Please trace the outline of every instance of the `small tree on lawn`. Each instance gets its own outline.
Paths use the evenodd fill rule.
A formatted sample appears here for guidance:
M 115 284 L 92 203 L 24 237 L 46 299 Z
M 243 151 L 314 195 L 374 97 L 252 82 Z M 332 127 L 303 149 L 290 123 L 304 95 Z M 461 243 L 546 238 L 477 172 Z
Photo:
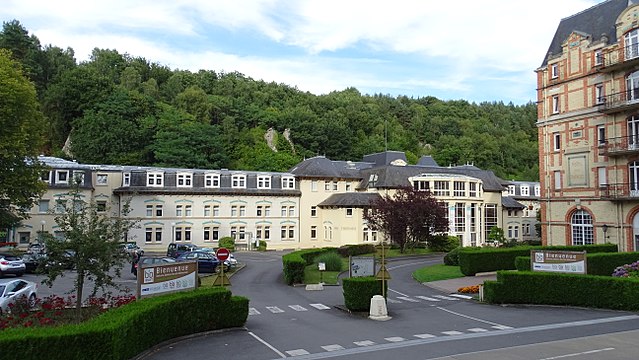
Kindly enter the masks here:
M 490 230 L 488 236 L 488 240 L 492 242 L 497 244 L 502 245 L 506 242 L 506 238 L 505 238 L 503 229 L 497 226 L 493 226 Z
M 96 296 L 98 289 L 105 290 L 109 287 L 119 289 L 119 285 L 114 282 L 115 276 L 120 277 L 122 267 L 128 256 L 120 250 L 119 245 L 129 230 L 135 226 L 136 222 L 126 217 L 130 211 L 129 201 L 123 204 L 120 214 L 110 213 L 111 209 L 99 209 L 97 204 L 93 201 L 87 203 L 83 198 L 78 186 L 58 200 L 58 212 L 55 218 L 59 230 L 64 236 L 63 240 L 50 235 L 45 236 L 47 259 L 42 269 L 47 277 L 42 281 L 50 287 L 58 277 L 64 276 L 65 265 L 71 262 L 77 273 L 73 291 L 76 293 L 76 308 L 80 307 L 82 303 L 84 285 L 89 281 L 93 281 L 92 295 Z
M 446 218 L 446 210 L 442 203 L 435 199 L 430 192 L 418 191 L 411 187 L 400 188 L 393 196 L 386 195 L 372 202 L 370 211 L 364 212 L 364 218 L 372 230 L 384 232 L 392 241 L 400 247 L 400 252 L 404 252 L 407 246 L 415 244 L 420 241 L 430 241 L 434 235 L 448 232 L 448 222 Z

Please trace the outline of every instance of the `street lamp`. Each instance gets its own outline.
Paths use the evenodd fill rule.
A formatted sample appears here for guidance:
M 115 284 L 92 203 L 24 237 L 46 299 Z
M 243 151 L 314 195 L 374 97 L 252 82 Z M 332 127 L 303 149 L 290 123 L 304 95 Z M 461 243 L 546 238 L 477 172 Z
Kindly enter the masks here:
M 45 219 L 40 222 L 41 224 L 41 230 L 39 238 L 39 242 L 42 243 L 43 238 L 44 234 L 44 230 L 46 223 Z
M 604 239 L 607 239 L 607 233 L 609 226 L 607 224 L 603 224 L 602 226 L 602 230 L 604 235 Z

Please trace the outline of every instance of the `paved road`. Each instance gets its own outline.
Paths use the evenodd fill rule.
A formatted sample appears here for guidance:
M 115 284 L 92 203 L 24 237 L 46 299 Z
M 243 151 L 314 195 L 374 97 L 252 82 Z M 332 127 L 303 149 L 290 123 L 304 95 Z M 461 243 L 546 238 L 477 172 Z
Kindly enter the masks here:
M 388 307 L 391 320 L 380 323 L 336 308 L 344 303 L 340 286 L 326 286 L 323 291 L 308 291 L 303 287 L 292 287 L 284 285 L 281 269 L 281 252 L 262 253 L 237 253 L 237 258 L 248 266 L 233 277 L 231 289 L 234 294 L 246 296 L 250 299 L 250 314 L 245 328 L 219 332 L 170 344 L 146 355 L 145 359 L 163 359 L 188 358 L 192 360 L 217 358 L 232 359 L 275 359 L 295 356 L 299 359 L 341 358 L 366 360 L 399 357 L 406 359 L 555 359 L 567 357 L 572 359 L 631 358 L 636 357 L 623 357 L 639 349 L 630 340 L 639 327 L 639 317 L 634 313 L 560 307 L 520 306 L 500 306 L 488 305 L 439 291 L 415 282 L 410 275 L 417 268 L 442 261 L 437 257 L 392 261 L 388 266 L 391 276 Z

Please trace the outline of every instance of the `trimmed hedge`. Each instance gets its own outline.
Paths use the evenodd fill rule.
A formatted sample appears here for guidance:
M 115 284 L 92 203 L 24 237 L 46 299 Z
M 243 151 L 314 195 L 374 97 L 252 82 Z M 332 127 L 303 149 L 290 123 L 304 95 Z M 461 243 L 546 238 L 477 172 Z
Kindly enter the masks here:
M 195 290 L 170 294 L 139 300 L 121 307 L 110 310 L 103 314 L 82 324 L 62 326 L 6 329 L 0 333 L 0 347 L 3 359 L 49 359 L 53 360 L 96 359 L 114 360 L 129 359 L 163 341 L 190 334 L 224 328 L 243 326 L 248 318 L 248 298 L 233 296 L 229 290 L 222 288 L 200 288 Z
M 589 253 L 586 257 L 586 262 L 587 274 L 592 275 L 611 276 L 616 267 L 631 263 L 639 260 L 639 252 L 624 252 L 622 253 Z M 530 256 L 526 257 L 517 257 L 515 261 L 515 268 L 520 271 L 530 271 Z
M 344 245 L 337 249 L 337 251 L 342 257 L 357 256 L 359 255 L 375 253 L 376 249 L 374 245 L 370 244 L 361 244 L 359 245 Z
M 345 306 L 351 311 L 370 311 L 370 300 L 375 295 L 382 295 L 382 281 L 372 276 L 368 277 L 360 277 L 346 278 L 342 280 Z M 388 281 L 384 282 L 386 290 L 384 293 L 387 295 Z
M 589 253 L 617 252 L 617 244 L 597 244 L 595 245 L 573 246 L 524 246 L 508 248 L 464 248 L 459 253 L 459 264 L 461 272 L 467 276 L 473 276 L 477 273 L 501 270 L 515 270 L 515 257 L 522 256 L 530 256 L 530 250 L 535 249 L 577 251 L 585 251 Z
M 491 303 L 541 304 L 548 305 L 562 305 L 603 308 L 620 310 L 635 311 L 639 310 L 639 279 L 633 278 L 619 278 L 607 276 L 597 276 L 540 272 L 498 271 L 497 276 L 497 281 L 484 281 L 484 301 Z
M 321 248 L 319 249 L 309 249 L 292 252 L 283 256 L 282 257 L 284 278 L 287 284 L 290 285 L 297 283 L 304 283 L 304 270 L 306 266 L 312 264 L 315 257 L 325 253 L 338 251 L 334 248 Z

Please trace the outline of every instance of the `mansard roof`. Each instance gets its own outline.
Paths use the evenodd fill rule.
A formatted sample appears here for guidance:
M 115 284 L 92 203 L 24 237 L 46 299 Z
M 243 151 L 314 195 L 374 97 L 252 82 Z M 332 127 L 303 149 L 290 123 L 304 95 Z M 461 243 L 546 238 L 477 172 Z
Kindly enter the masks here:
M 333 194 L 318 205 L 320 208 L 323 207 L 368 207 L 374 201 L 382 197 L 377 193 L 365 193 L 351 192 L 347 193 Z
M 526 208 L 526 206 L 520 203 L 513 198 L 511 197 L 504 196 L 503 198 L 502 196 L 502 205 L 504 208 L 517 209 L 522 209 Z
M 567 40 L 571 33 L 576 32 L 591 36 L 593 41 L 600 41 L 604 33 L 608 38 L 608 44 L 612 44 L 617 43 L 615 24 L 619 15 L 632 3 L 632 0 L 608 0 L 576 14 L 562 19 L 559 24 L 552 41 L 541 65 L 543 67 L 547 65 L 549 57 L 562 53 L 562 44 Z
M 323 156 L 318 156 L 308 159 L 306 159 L 291 169 L 290 172 L 298 177 L 308 177 L 357 179 L 361 177 L 359 173 L 362 169 L 373 167 L 373 163 L 363 162 L 341 161 L 332 161 Z

